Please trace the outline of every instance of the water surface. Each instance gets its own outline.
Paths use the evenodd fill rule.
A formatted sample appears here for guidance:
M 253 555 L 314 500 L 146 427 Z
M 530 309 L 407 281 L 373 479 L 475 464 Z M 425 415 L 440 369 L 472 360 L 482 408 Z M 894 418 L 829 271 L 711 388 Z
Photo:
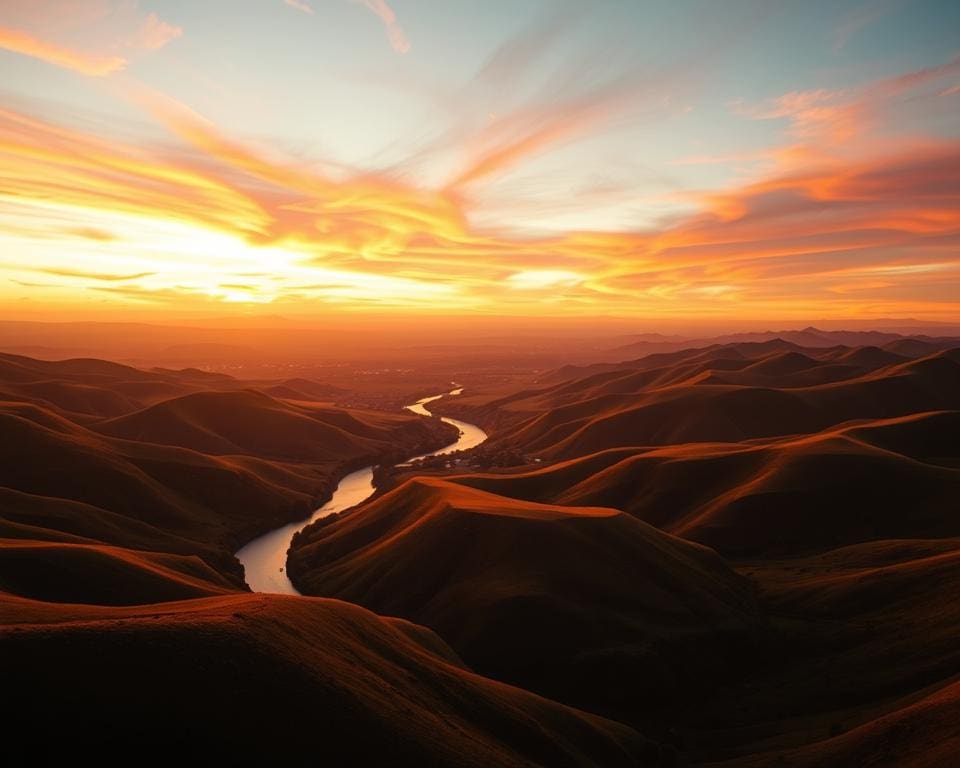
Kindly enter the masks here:
M 373 476 L 374 466 L 369 466 L 351 473 L 343 477 L 328 502 L 316 510 L 308 519 L 288 524 L 273 530 L 251 541 L 237 552 L 236 556 L 244 566 L 246 582 L 254 592 L 300 595 L 287 576 L 286 569 L 287 554 L 293 535 L 318 519 L 353 507 L 369 498 L 374 493 Z M 459 429 L 459 436 L 454 442 L 433 452 L 412 457 L 407 462 L 426 457 L 443 455 L 455 451 L 471 448 L 483 442 L 487 436 L 478 426 L 442 416 L 441 420 Z M 446 396 L 460 395 L 462 388 L 457 388 L 450 392 L 424 398 L 406 407 L 411 412 L 427 416 L 432 415 L 425 405 Z

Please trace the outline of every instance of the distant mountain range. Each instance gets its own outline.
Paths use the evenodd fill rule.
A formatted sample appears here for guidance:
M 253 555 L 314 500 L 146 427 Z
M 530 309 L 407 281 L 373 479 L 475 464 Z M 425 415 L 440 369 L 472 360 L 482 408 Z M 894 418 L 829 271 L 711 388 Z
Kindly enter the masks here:
M 699 348 L 717 345 L 744 343 L 758 343 L 779 339 L 804 347 L 859 346 L 880 346 L 904 339 L 914 339 L 943 349 L 960 343 L 960 329 L 956 329 L 958 334 L 932 334 L 930 330 L 937 330 L 933 328 L 903 329 L 899 332 L 870 330 L 822 330 L 811 326 L 800 330 L 789 330 L 735 333 L 703 338 L 690 338 L 678 336 L 661 336 L 657 334 L 641 334 L 631 342 L 611 348 L 609 354 L 623 359 L 688 348 Z M 945 328 L 953 330 L 949 325 Z

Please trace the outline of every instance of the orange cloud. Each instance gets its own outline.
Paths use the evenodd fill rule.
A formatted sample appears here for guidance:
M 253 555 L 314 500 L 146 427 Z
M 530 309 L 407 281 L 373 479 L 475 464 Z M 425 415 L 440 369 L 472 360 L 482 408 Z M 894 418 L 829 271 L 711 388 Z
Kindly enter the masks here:
M 158 50 L 174 39 L 183 35 L 183 28 L 163 22 L 155 13 L 150 13 L 145 20 L 135 39 L 130 43 L 130 47 L 137 47 L 149 50 Z
M 760 119 L 788 118 L 791 122 L 793 134 L 800 137 L 814 137 L 826 134 L 831 141 L 846 142 L 861 133 L 863 105 L 857 101 L 844 101 L 845 93 L 819 89 L 812 91 L 790 92 L 776 99 L 772 108 L 756 112 L 754 116 Z
M 566 112 L 561 118 L 559 114 L 522 114 L 495 121 L 490 128 L 472 141 L 477 147 L 467 167 L 451 181 L 451 188 L 464 186 L 505 170 L 561 141 L 578 135 L 589 125 L 600 119 L 603 107 L 590 108 L 585 106 L 578 115 L 576 111 Z
M 784 119 L 789 120 L 791 134 L 803 140 L 827 142 L 832 145 L 846 144 L 861 137 L 878 126 L 895 125 L 898 117 L 898 106 L 905 98 L 910 100 L 911 111 L 919 110 L 923 102 L 943 96 L 943 90 L 939 85 L 945 80 L 960 73 L 960 55 L 940 65 L 923 68 L 880 80 L 859 88 L 843 90 L 820 89 L 790 92 L 761 105 L 734 104 L 734 110 L 741 115 L 759 120 Z
M 6 27 L 0 27 L 0 49 L 6 50 L 28 56 L 89 76 L 102 77 L 123 69 L 127 63 L 125 59 L 117 56 L 100 56 L 88 54 L 41 40 L 23 31 Z
M 15 8 L 0 8 L 0 48 L 27 56 L 89 76 L 103 77 L 125 69 L 129 63 L 128 57 L 115 54 L 117 50 L 139 52 L 156 51 L 183 34 L 183 28 L 164 22 L 155 12 L 143 16 L 138 12 L 136 3 L 105 3 L 92 0 L 77 0 L 67 3 L 50 0 L 35 0 Z M 57 42 L 64 35 L 78 30 L 84 31 L 91 42 L 83 50 Z M 15 25 L 5 24 L 10 19 L 14 19 Z M 34 29 L 43 30 L 42 35 L 35 33 Z
M 304 308 L 334 303 L 346 306 L 389 306 L 499 313 L 557 312 L 673 316 L 744 313 L 770 317 L 859 315 L 946 318 L 960 313 L 960 141 L 913 140 L 897 150 L 841 160 L 802 152 L 767 177 L 720 192 L 690 198 L 698 209 L 654 230 L 576 231 L 533 237 L 475 224 L 475 203 L 458 188 L 525 159 L 604 116 L 634 84 L 619 81 L 604 92 L 581 98 L 582 114 L 565 123 L 558 111 L 533 106 L 502 116 L 489 134 L 467 135 L 464 153 L 475 161 L 454 183 L 428 188 L 361 171 L 331 177 L 233 137 L 186 105 L 144 86 L 128 85 L 123 92 L 183 143 L 174 153 L 166 146 L 133 146 L 58 126 L 12 110 L 0 110 L 0 245 L 5 255 L 0 296 L 13 297 L 37 270 L 66 281 L 48 287 L 66 295 L 201 309 L 226 301 L 273 303 Z M 78 278 L 123 284 L 85 286 Z
M 256 203 L 244 194 L 199 170 L 167 164 L 143 156 L 143 151 L 116 141 L 105 141 L 8 110 L 0 110 L 0 177 L 7 195 L 23 200 L 51 198 L 62 204 L 81 209 L 102 209 L 132 214 L 161 215 L 192 222 L 204 222 L 211 226 L 259 233 L 267 228 L 267 216 Z M 103 230 L 89 221 L 72 222 L 87 231 Z

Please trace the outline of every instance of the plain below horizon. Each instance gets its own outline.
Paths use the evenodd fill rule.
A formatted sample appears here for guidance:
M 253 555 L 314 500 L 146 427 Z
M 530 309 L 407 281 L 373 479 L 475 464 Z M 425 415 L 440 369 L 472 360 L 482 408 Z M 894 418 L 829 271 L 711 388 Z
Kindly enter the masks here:
M 325 322 L 288 318 L 220 318 L 216 320 L 156 323 L 132 322 L 51 322 L 0 320 L 0 350 L 45 360 L 85 357 L 115 360 L 139 367 L 195 368 L 271 378 L 302 373 L 314 365 L 324 365 L 330 375 L 349 365 L 369 365 L 373 371 L 389 366 L 393 371 L 420 365 L 455 371 L 460 366 L 541 370 L 571 363 L 614 362 L 658 352 L 744 341 L 763 341 L 780 338 L 805 346 L 880 345 L 904 337 L 926 340 L 960 339 L 960 320 L 953 324 L 891 319 L 870 323 L 862 321 L 714 326 L 686 326 L 665 321 L 648 322 L 611 318 L 592 320 L 550 318 L 428 318 L 347 315 Z

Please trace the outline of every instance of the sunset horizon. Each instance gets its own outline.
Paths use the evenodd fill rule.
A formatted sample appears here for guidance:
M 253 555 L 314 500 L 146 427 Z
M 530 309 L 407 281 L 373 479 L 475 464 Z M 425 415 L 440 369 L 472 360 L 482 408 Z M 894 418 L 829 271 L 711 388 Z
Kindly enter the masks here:
M 467 26 L 451 6 L 431 15 L 415 3 L 395 9 L 384 2 L 256 3 L 239 16 L 213 5 L 48 1 L 0 7 L 0 61 L 7 72 L 0 116 L 2 297 L 7 312 L 52 311 L 70 317 L 139 314 L 321 314 L 389 310 L 464 315 L 556 315 L 739 319 L 746 323 L 810 318 L 960 321 L 957 200 L 959 63 L 949 23 L 914 24 L 923 14 L 906 3 L 791 6 L 689 4 L 673 10 L 613 3 L 597 5 L 589 15 L 575 4 L 531 2 L 482 12 Z M 759 71 L 753 61 L 776 44 L 783 63 Z M 931 11 L 958 16 L 951 3 L 927 3 Z M 893 52 L 882 53 L 892 33 L 902 36 Z M 349 50 L 332 30 L 349 29 Z M 270 55 L 253 55 L 255 39 Z

